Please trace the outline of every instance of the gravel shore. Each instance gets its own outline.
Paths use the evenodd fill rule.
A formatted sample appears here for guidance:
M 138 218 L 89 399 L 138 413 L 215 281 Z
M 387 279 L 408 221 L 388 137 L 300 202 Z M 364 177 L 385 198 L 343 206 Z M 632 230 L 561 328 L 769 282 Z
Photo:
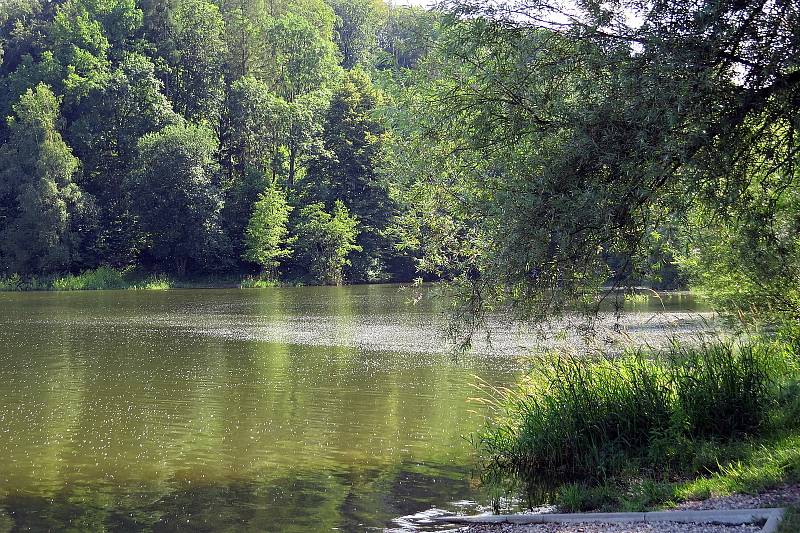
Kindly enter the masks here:
M 755 495 L 739 494 L 721 497 L 713 497 L 705 500 L 684 502 L 675 507 L 679 510 L 744 509 L 774 507 L 796 506 L 800 505 L 800 485 L 793 485 L 785 484 Z
M 608 524 L 593 523 L 581 524 L 551 524 L 517 525 L 504 524 L 496 525 L 478 525 L 470 526 L 457 530 L 462 533 L 748 533 L 761 531 L 761 525 L 741 525 L 737 526 L 706 524 L 692 524 L 668 522 L 642 523 Z M 677 510 L 721 510 L 778 507 L 790 505 L 800 505 L 800 485 L 783 485 L 756 495 L 735 494 L 729 496 L 709 498 L 708 500 L 683 502 L 677 506 Z
M 667 522 L 657 522 L 643 523 L 609 524 L 541 524 L 525 526 L 513 525 L 471 526 L 458 531 L 466 533 L 755 533 L 761 530 L 761 526 L 753 525 L 728 526 L 724 525 L 694 524 Z

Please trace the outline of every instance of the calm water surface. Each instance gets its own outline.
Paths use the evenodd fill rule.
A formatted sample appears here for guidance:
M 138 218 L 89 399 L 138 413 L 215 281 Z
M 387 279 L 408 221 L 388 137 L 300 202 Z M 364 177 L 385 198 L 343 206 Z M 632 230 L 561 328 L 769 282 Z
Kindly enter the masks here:
M 395 520 L 436 507 L 455 511 L 485 501 L 471 475 L 471 448 L 463 437 L 480 425 L 481 416 L 469 402 L 478 379 L 500 386 L 514 381 L 527 340 L 509 333 L 471 354 L 453 357 L 439 334 L 442 321 L 434 303 L 425 299 L 413 306 L 414 295 L 395 286 L 364 286 L 345 288 L 294 288 L 251 290 L 106 291 L 66 293 L 0 293 L 0 530 L 65 531 L 366 531 L 413 526 L 409 520 Z M 687 301 L 672 301 L 667 308 L 648 304 L 628 322 L 635 329 L 660 328 L 663 321 L 686 326 Z M 654 318 L 653 309 L 671 312 Z

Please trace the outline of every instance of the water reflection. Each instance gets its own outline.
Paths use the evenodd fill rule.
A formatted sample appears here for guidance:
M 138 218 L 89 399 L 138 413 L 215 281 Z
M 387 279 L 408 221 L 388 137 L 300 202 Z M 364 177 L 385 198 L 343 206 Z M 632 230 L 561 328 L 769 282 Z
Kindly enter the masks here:
M 468 499 L 481 500 L 470 481 L 470 449 L 463 437 L 481 422 L 466 401 L 477 378 L 496 385 L 511 383 L 518 367 L 519 337 L 503 335 L 497 349 L 453 358 L 439 334 L 440 319 L 432 302 L 411 306 L 397 287 L 279 289 L 275 290 L 0 294 L 0 530 L 241 531 L 365 531 L 388 526 L 394 518 Z

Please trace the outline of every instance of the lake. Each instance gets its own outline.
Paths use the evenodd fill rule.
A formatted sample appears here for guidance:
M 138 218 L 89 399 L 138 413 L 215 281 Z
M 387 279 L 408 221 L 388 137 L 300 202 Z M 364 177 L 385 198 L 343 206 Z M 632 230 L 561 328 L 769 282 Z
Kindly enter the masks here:
M 438 303 L 419 292 L 384 284 L 379 286 L 283 288 L 252 290 L 205 290 L 0 293 L 0 530 L 70 531 L 368 531 L 414 527 L 413 518 L 398 519 L 431 509 L 470 510 L 485 502 L 472 472 L 473 455 L 465 437 L 482 422 L 477 405 L 469 403 L 478 380 L 501 387 L 514 381 L 530 338 L 499 327 L 490 346 L 482 343 L 471 353 L 454 356 L 441 334 L 444 323 Z M 690 297 L 671 297 L 641 306 L 624 315 L 628 328 L 646 337 L 669 326 L 678 331 L 700 327 Z

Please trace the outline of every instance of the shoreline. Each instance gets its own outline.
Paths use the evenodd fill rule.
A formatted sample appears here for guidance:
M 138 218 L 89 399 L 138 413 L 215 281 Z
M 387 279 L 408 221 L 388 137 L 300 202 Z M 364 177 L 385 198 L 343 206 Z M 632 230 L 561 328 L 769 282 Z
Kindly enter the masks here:
M 781 533 L 795 532 L 800 524 L 800 483 L 783 483 L 753 494 L 737 493 L 697 500 L 687 500 L 672 506 L 662 506 L 659 510 L 635 513 L 609 513 L 605 510 L 572 515 L 560 515 L 568 518 L 563 521 L 525 520 L 526 513 L 511 515 L 505 521 L 499 515 L 486 515 L 487 520 L 464 525 L 457 530 L 461 533 L 592 533 L 598 532 L 621 533 L 665 533 L 678 532 L 729 533 L 761 532 L 766 531 Z M 743 522 L 739 525 L 722 523 L 725 514 L 734 514 L 738 511 L 787 509 L 782 520 L 767 520 L 765 524 L 754 526 L 759 521 Z M 491 523 L 493 517 L 499 519 L 497 523 Z M 580 517 L 585 517 L 586 521 L 580 521 Z M 678 517 L 672 521 L 669 517 Z M 602 518 L 610 518 L 607 522 Z M 691 518 L 696 514 L 696 520 Z

